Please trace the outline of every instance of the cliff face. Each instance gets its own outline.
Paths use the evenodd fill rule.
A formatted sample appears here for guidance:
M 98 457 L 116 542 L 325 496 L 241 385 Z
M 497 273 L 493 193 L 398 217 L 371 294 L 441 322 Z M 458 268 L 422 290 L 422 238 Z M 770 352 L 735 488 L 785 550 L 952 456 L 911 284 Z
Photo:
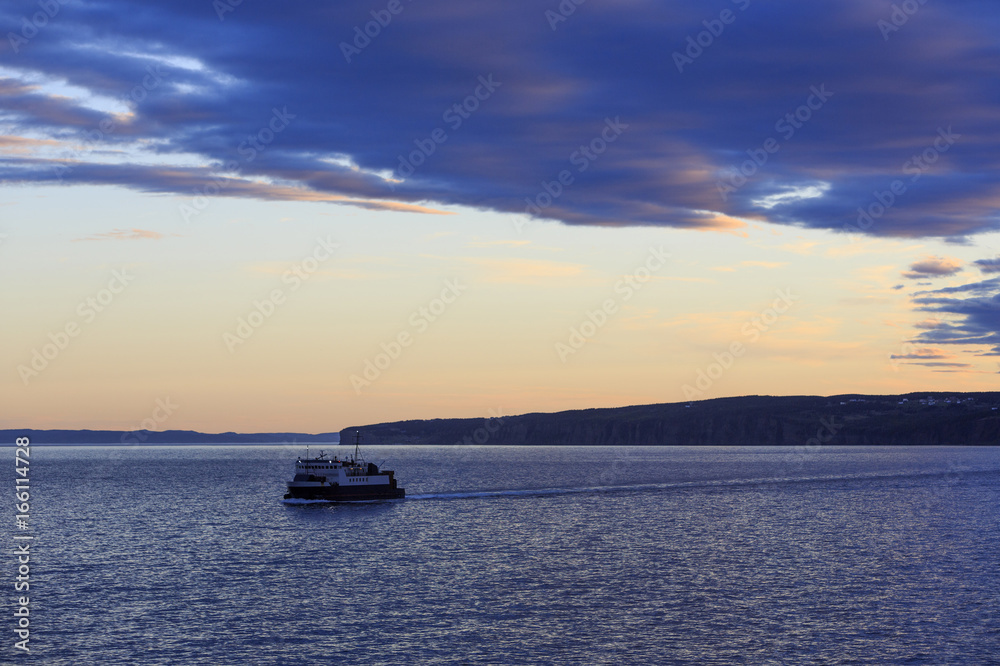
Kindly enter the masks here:
M 922 393 L 897 396 L 850 395 L 825 397 L 809 396 L 776 397 L 752 396 L 680 403 L 511 416 L 492 419 L 444 419 L 400 422 L 347 428 L 341 431 L 341 442 L 350 443 L 358 430 L 366 444 L 620 445 L 766 445 L 815 446 L 825 444 L 850 445 L 1000 445 L 1000 397 L 1000 393 Z

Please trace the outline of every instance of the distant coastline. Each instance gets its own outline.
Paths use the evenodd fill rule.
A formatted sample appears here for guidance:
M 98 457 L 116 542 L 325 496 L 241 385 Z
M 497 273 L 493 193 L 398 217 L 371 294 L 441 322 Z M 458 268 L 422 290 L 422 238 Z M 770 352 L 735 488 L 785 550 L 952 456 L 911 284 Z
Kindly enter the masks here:
M 744 396 L 697 401 L 478 418 L 427 419 L 351 426 L 334 433 L 203 433 L 185 430 L 147 431 L 0 429 L 0 446 L 13 446 L 17 437 L 29 437 L 35 445 L 138 445 L 335 444 L 353 441 L 355 432 L 360 432 L 365 445 L 608 445 L 629 446 L 664 445 L 769 446 L 870 445 L 1000 445 L 1000 392 L 917 392 L 898 395 L 774 396 Z
M 302 433 L 206 433 L 184 430 L 150 431 L 76 430 L 6 429 L 0 431 L 0 446 L 13 446 L 17 437 L 28 437 L 33 445 L 147 445 L 196 445 L 271 444 L 339 444 L 339 433 L 306 434 Z
M 745 396 L 687 402 L 504 416 L 491 418 L 418 420 L 349 427 L 339 431 L 343 441 L 350 441 L 357 430 L 367 444 L 485 445 L 736 446 L 905 445 L 1000 445 L 1000 392 L 917 392 L 899 395 L 771 396 Z

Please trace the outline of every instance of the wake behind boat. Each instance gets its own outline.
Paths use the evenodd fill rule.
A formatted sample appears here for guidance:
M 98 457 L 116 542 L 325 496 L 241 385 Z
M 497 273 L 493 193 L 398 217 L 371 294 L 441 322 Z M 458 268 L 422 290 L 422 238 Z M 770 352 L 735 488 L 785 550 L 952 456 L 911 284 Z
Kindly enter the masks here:
M 364 462 L 359 450 L 360 432 L 356 436 L 355 455 L 349 459 L 330 458 L 322 451 L 314 458 L 310 458 L 307 450 L 306 458 L 297 458 L 294 479 L 287 483 L 288 490 L 283 499 L 297 499 L 339 501 L 356 501 L 403 498 L 406 490 L 398 487 L 392 470 L 380 470 L 378 465 Z

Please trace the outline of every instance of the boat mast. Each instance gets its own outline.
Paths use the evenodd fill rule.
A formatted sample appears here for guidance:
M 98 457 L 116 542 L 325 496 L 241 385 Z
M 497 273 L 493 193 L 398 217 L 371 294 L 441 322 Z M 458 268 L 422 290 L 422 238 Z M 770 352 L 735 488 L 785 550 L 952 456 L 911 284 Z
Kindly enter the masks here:
M 355 443 L 356 445 L 354 457 L 353 461 L 356 462 L 360 455 L 359 447 L 360 439 L 360 432 L 359 429 L 356 433 Z

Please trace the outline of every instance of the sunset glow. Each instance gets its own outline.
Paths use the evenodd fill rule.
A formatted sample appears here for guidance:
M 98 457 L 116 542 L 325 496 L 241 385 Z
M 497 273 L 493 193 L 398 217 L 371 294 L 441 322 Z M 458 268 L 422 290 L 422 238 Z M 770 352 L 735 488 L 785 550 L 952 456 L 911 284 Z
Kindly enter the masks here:
M 926 3 L 900 24 L 891 2 L 761 3 L 737 0 L 717 3 L 584 3 L 568 16 L 529 2 L 481 6 L 404 1 L 390 22 L 360 41 L 377 7 L 354 3 L 300 7 L 155 3 L 144 21 L 103 23 L 132 5 L 71 3 L 26 38 L 20 18 L 38 6 L 17 2 L 0 11 L 6 37 L 0 47 L 0 308 L 4 312 L 0 427 L 135 429 L 166 398 L 178 406 L 159 429 L 327 432 L 358 423 L 672 402 L 726 396 L 995 390 L 1000 364 L 1000 228 L 997 216 L 997 12 L 989 6 Z

